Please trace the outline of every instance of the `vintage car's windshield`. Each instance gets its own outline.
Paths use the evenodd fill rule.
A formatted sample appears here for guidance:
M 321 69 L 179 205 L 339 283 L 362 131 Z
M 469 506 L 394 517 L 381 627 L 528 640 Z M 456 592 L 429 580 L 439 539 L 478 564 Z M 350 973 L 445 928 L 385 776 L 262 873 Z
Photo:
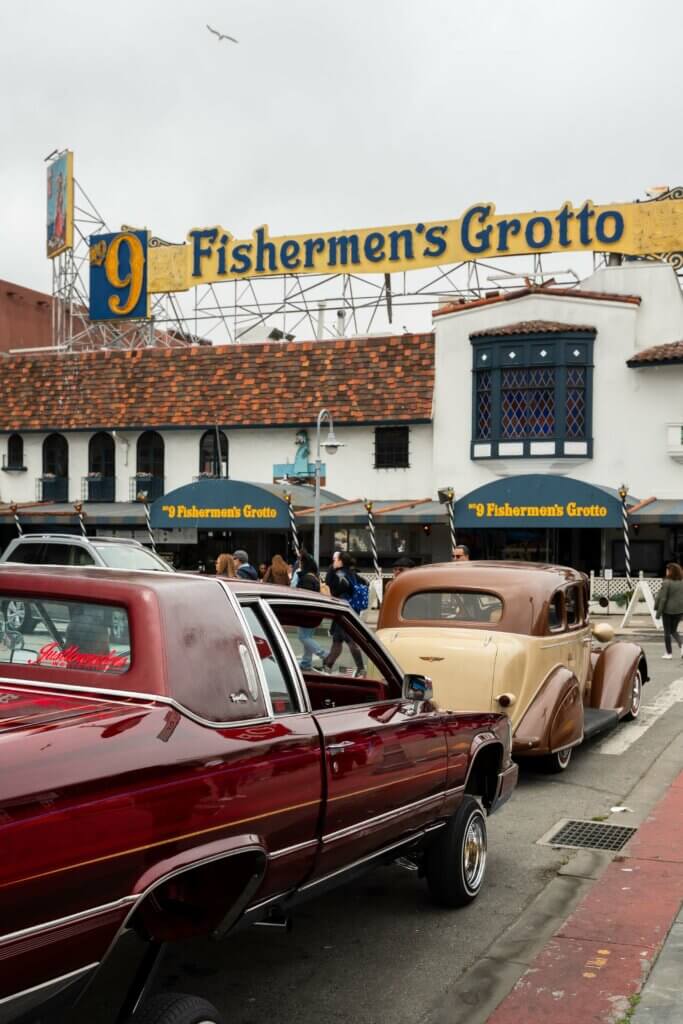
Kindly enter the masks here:
M 499 597 L 490 593 L 457 589 L 433 590 L 414 593 L 405 600 L 401 614 L 403 620 L 483 622 L 494 623 L 499 621 L 502 613 L 502 602 Z
M 78 601 L 59 601 L 3 595 L 0 601 L 0 664 L 40 665 L 44 669 L 72 669 L 111 674 L 125 673 L 130 667 L 130 643 L 127 611 L 122 608 Z
M 143 548 L 136 545 L 116 544 L 109 543 L 105 544 L 94 543 L 93 546 L 107 566 L 113 568 L 137 570 L 149 570 L 167 572 L 172 571 L 171 567 L 159 557 Z

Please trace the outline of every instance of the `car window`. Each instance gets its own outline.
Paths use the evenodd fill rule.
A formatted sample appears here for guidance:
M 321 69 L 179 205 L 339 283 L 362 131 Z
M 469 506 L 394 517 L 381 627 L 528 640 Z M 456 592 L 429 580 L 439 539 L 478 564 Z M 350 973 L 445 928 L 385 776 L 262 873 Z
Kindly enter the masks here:
M 69 557 L 75 546 L 69 544 L 47 543 L 44 547 L 42 560 L 45 564 L 58 565 L 67 565 L 72 564 Z
M 391 665 L 356 618 L 341 611 L 333 613 L 305 605 L 287 604 L 274 600 L 269 603 L 283 630 L 301 669 L 313 710 L 370 703 L 401 698 L 401 680 Z
M 281 654 L 269 628 L 263 618 L 262 614 L 256 606 L 247 603 L 243 605 L 242 609 L 255 642 L 265 676 L 273 710 L 275 715 L 297 712 L 298 708 L 288 670 L 283 663 Z
M 0 663 L 40 665 L 42 669 L 74 669 L 110 674 L 122 674 L 130 668 L 131 654 L 127 611 L 122 608 L 78 601 L 53 601 L 35 597 L 31 600 L 24 595 L 4 595 L 0 601 Z
M 418 592 L 409 596 L 404 603 L 401 616 L 405 620 L 440 621 L 448 620 L 453 621 L 495 623 L 500 620 L 502 613 L 502 602 L 500 598 L 490 593 L 456 590 Z
M 39 564 L 44 560 L 41 556 L 45 546 L 43 543 L 28 542 L 17 545 L 8 557 L 7 561 L 26 564 Z
M 548 610 L 548 627 L 550 631 L 555 632 L 564 629 L 563 594 L 558 590 L 551 599 Z
M 172 571 L 167 563 L 141 546 L 109 543 L 100 545 L 93 541 L 93 547 L 102 559 L 106 567 L 135 570 Z
M 581 609 L 581 598 L 580 591 L 578 586 L 571 586 L 565 592 L 565 601 L 567 628 L 575 627 L 580 624 L 582 620 Z

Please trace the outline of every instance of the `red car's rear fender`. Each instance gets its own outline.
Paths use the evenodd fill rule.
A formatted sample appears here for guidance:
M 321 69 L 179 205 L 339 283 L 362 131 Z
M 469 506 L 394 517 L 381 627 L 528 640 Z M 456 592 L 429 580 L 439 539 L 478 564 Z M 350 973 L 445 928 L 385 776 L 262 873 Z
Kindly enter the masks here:
M 135 888 L 140 897 L 129 917 L 129 924 L 156 941 L 175 941 L 196 935 L 228 931 L 255 897 L 265 876 L 268 862 L 267 855 L 256 836 L 247 835 L 209 844 L 189 850 L 156 864 L 140 878 Z

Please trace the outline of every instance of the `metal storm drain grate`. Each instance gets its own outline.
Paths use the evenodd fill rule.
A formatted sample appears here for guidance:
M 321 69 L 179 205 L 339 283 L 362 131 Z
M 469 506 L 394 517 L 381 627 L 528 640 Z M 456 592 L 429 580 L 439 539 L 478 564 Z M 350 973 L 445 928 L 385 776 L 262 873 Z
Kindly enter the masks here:
M 620 851 L 637 830 L 636 828 L 591 821 L 570 819 L 566 819 L 559 822 L 547 833 L 537 841 L 539 845 L 558 846 L 572 848 L 581 848 L 612 851 Z

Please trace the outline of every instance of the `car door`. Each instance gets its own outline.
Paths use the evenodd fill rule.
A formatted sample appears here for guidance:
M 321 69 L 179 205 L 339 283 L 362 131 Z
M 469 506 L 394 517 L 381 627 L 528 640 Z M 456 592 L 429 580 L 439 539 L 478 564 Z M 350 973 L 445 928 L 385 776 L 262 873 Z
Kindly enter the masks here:
M 304 671 L 303 678 L 324 743 L 327 798 L 322 830 L 322 845 L 313 877 L 321 877 L 393 843 L 398 843 L 434 818 L 443 804 L 447 772 L 447 752 L 443 717 L 430 702 L 416 703 L 402 699 L 402 677 L 395 664 L 353 613 L 340 610 L 320 612 L 309 600 L 297 608 L 295 601 L 270 601 L 271 605 L 296 655 L 298 629 L 314 623 L 321 643 L 333 627 L 357 644 L 363 659 L 363 675 L 349 673 L 355 660 L 348 664 L 337 663 L 331 674 Z

